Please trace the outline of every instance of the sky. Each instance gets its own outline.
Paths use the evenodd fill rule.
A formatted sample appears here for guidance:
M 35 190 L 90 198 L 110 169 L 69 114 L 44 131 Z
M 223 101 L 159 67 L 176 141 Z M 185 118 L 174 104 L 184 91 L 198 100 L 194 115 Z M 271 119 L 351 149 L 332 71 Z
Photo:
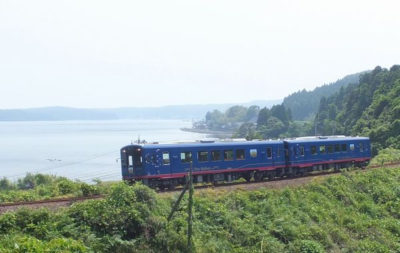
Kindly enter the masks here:
M 325 83 L 330 83 L 349 74 L 371 69 L 378 65 L 388 68 L 395 64 L 400 64 L 400 2 L 396 0 L 354 0 L 251 1 L 217 0 L 147 1 L 123 0 L 106 1 L 96 0 L 0 0 L 0 109 L 51 106 L 64 106 L 89 108 L 158 106 L 181 104 L 198 104 L 231 103 L 279 99 L 301 89 L 310 90 Z

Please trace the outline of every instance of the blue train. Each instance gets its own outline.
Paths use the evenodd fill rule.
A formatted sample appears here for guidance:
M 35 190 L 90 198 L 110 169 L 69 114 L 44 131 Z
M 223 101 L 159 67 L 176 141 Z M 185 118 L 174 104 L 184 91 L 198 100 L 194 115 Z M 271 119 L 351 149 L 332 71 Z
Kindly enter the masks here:
M 371 149 L 369 137 L 361 137 L 329 136 L 327 137 L 305 137 L 285 140 L 225 141 L 201 141 L 189 143 L 163 144 L 134 144 L 126 146 L 121 149 L 121 166 L 123 179 L 130 181 L 140 181 L 153 188 L 171 188 L 184 184 L 188 169 L 192 166 L 194 183 L 208 182 L 231 181 L 241 178 L 250 181 L 252 177 L 256 182 L 267 178 L 299 176 L 317 170 L 337 169 L 353 166 L 366 166 L 371 158 Z

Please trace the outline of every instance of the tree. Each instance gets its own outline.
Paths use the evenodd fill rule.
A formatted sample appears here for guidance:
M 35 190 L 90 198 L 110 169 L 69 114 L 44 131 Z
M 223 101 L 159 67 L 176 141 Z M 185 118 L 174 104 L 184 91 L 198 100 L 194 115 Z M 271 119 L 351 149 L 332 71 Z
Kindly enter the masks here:
M 268 119 L 271 115 L 271 113 L 269 109 L 265 107 L 259 111 L 257 122 L 257 125 L 260 127 L 267 124 Z

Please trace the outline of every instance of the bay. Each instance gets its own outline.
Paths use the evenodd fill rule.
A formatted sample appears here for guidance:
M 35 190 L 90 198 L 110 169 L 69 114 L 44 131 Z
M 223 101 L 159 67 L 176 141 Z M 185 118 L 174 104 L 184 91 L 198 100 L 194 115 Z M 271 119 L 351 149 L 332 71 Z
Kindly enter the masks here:
M 180 128 L 191 127 L 192 123 L 188 121 L 176 120 L 109 120 L 105 121 L 34 121 L 12 122 L 0 122 L 0 177 L 6 177 L 14 181 L 28 173 L 43 173 L 57 175 L 88 182 L 96 178 L 104 181 L 121 179 L 119 152 L 120 148 L 135 141 L 139 138 L 148 142 L 158 141 L 165 142 L 187 140 L 197 140 L 205 138 L 205 134 L 181 131 Z

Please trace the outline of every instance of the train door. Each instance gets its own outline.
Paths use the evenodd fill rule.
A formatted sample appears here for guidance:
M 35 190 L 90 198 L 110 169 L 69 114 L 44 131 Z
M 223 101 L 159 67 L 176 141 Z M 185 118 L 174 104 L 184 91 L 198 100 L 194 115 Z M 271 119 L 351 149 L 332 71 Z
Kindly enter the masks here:
M 275 160 L 274 157 L 274 150 L 272 144 L 271 146 L 267 146 L 266 149 L 266 159 L 268 164 L 270 165 L 274 165 L 275 162 L 273 161 Z
M 161 155 L 162 157 L 162 169 L 163 173 L 167 174 L 171 174 L 172 173 L 171 168 L 171 163 L 173 163 L 173 161 L 172 157 L 171 152 L 167 151 L 163 151 Z
M 290 162 L 290 154 L 291 156 L 290 150 L 289 143 L 285 141 L 284 144 L 284 152 L 285 162 L 286 166 L 290 166 L 291 165 Z
M 122 152 L 125 152 L 126 154 L 126 163 L 128 170 L 128 172 L 129 176 L 138 175 L 142 174 L 143 166 L 142 151 L 140 147 L 134 147 L 132 148 L 128 148 Z

